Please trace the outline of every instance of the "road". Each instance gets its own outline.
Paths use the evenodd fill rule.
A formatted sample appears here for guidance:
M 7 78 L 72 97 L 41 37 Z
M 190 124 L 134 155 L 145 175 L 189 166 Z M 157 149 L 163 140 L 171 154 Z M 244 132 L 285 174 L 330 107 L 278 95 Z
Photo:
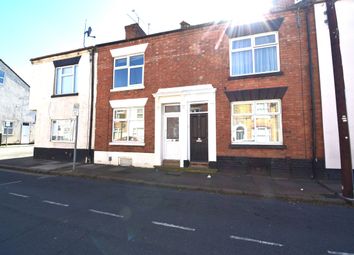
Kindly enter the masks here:
M 0 170 L 0 254 L 170 254 L 354 254 L 354 208 L 345 206 L 304 204 L 278 200 L 213 194 L 201 192 L 177 190 L 107 181 L 76 178 L 26 174 Z

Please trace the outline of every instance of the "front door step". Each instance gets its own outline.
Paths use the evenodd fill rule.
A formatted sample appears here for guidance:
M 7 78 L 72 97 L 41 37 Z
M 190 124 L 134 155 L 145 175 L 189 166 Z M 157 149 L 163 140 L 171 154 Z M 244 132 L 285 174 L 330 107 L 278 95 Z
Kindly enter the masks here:
M 191 162 L 190 166 L 187 168 L 183 168 L 179 167 L 179 161 L 169 160 L 164 160 L 162 166 L 155 166 L 155 170 L 156 169 L 160 171 L 171 172 L 187 172 L 194 173 L 209 174 L 213 174 L 217 172 L 218 170 L 214 168 L 209 168 L 207 162 Z

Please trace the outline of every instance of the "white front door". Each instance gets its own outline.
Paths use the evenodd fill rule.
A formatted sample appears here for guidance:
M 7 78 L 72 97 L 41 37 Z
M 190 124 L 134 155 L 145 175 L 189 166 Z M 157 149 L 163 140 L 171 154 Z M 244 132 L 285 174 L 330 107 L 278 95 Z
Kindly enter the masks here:
M 165 105 L 164 108 L 163 132 L 163 155 L 164 153 L 163 159 L 172 160 L 180 160 L 180 148 L 179 125 L 180 109 L 180 105 Z
M 29 123 L 24 123 L 22 124 L 21 137 L 21 144 L 29 144 L 30 140 L 30 128 Z

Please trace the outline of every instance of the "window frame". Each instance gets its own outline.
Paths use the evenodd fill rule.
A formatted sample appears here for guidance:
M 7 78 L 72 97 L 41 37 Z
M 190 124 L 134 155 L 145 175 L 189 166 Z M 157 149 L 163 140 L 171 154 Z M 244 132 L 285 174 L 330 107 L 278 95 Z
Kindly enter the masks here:
M 6 71 L 0 70 L 0 86 L 3 85 L 4 85 L 5 81 L 5 74 L 6 76 L 5 72 Z M 2 74 L 4 75 L 1 75 Z
M 74 139 L 76 134 L 75 133 L 75 122 L 76 120 L 72 118 L 69 118 L 65 119 L 51 119 L 50 126 L 50 142 L 59 143 L 74 143 Z M 71 140 L 53 140 L 53 122 L 55 121 L 71 121 L 71 132 L 72 132 L 71 136 Z M 58 138 L 58 135 L 57 136 Z
M 145 146 L 145 107 L 143 106 L 134 106 L 130 107 L 125 107 L 113 108 L 112 125 L 112 133 L 110 145 L 118 145 Z M 128 139 L 131 136 L 130 131 L 130 122 L 135 121 L 142 121 L 143 125 L 143 140 L 141 141 L 128 141 L 130 140 L 124 141 L 115 141 L 114 139 L 114 135 L 115 131 L 114 130 L 114 123 L 120 121 L 126 121 L 127 125 L 127 135 Z M 139 117 L 132 118 L 131 116 L 133 108 L 134 109 L 142 109 L 142 113 L 136 113 L 139 114 L 143 114 L 142 119 L 137 118 Z M 117 111 L 126 111 L 126 117 L 124 118 L 115 118 L 116 112 Z
M 14 134 L 14 125 L 15 121 L 7 121 L 9 120 L 3 122 L 3 129 L 2 129 L 4 137 L 5 136 L 13 136 Z M 11 127 L 6 127 L 5 124 L 7 122 L 11 123 Z M 8 132 L 9 128 L 10 128 L 12 132 L 11 133 L 6 133 L 7 132 Z M 5 128 L 7 131 L 5 132 Z
M 124 55 L 120 56 L 114 57 L 113 62 L 113 80 L 112 91 L 122 91 L 126 90 L 143 89 L 144 87 L 144 82 L 145 58 L 145 54 L 143 53 L 137 53 L 135 54 Z M 123 69 L 127 69 L 128 74 L 127 75 L 127 86 L 121 87 L 115 87 L 115 83 L 116 79 L 115 72 L 117 70 L 125 70 Z M 130 77 L 131 69 L 141 68 L 140 67 L 142 68 L 142 82 L 138 84 L 135 84 L 131 85 L 130 82 Z M 142 56 L 143 58 L 143 64 L 141 65 L 130 66 L 130 58 L 136 56 Z M 126 65 L 122 67 L 116 67 L 115 64 L 117 59 L 126 59 Z
M 64 95 L 68 95 L 76 93 L 78 93 L 77 79 L 78 69 L 78 64 L 74 64 L 72 65 L 68 65 L 55 67 L 55 75 L 54 84 L 55 82 L 54 89 L 54 93 L 52 93 L 56 96 Z M 70 77 L 68 76 L 73 76 L 73 84 L 71 85 L 72 89 L 72 91 L 68 93 L 63 93 L 63 89 L 62 80 L 63 77 Z M 72 68 L 72 73 L 69 75 L 64 75 L 63 73 L 63 69 L 70 67 Z M 57 93 L 58 83 L 59 77 L 58 79 L 59 71 L 60 70 L 61 70 L 60 77 L 60 93 Z
M 255 34 L 241 37 L 231 38 L 229 41 L 229 71 L 230 77 L 239 77 L 252 75 L 256 75 L 276 73 L 280 72 L 280 54 L 279 39 L 279 35 L 278 31 L 271 31 L 273 32 L 259 33 Z M 256 72 L 255 51 L 256 49 L 267 48 L 271 47 L 272 46 L 276 46 L 277 60 L 277 69 L 272 71 L 258 72 Z M 246 51 L 251 49 L 252 53 L 252 71 L 251 73 L 243 74 L 233 74 L 232 71 L 232 54 L 236 52 L 241 52 Z M 267 35 L 275 35 L 275 42 L 273 43 L 269 43 L 260 45 L 256 45 L 255 42 L 256 38 L 265 36 L 269 36 Z M 244 40 L 246 39 L 250 39 L 251 41 L 251 46 L 246 48 L 247 47 L 240 49 L 233 49 L 233 42 L 238 41 Z
M 281 99 L 269 99 L 265 100 L 261 100 L 239 101 L 231 102 L 231 121 L 230 125 L 231 135 L 230 140 L 231 138 L 231 145 L 271 145 L 269 146 L 276 145 L 283 145 L 283 134 L 282 111 L 282 104 Z M 247 127 L 243 124 L 233 124 L 233 117 L 238 115 L 239 116 L 251 116 L 253 121 L 256 117 L 267 116 L 278 116 L 278 131 L 279 141 L 273 142 L 257 142 L 255 138 L 253 138 L 254 142 L 246 139 L 238 140 L 237 141 L 235 133 L 237 128 L 241 126 L 245 129 L 245 138 L 247 131 Z M 278 112 L 272 113 L 266 112 L 268 113 L 259 113 L 255 112 L 257 103 L 277 103 L 278 108 Z M 233 112 L 234 105 L 241 105 L 244 104 L 252 104 L 252 113 L 247 113 L 237 114 Z M 257 128 L 260 128 L 261 126 L 256 127 L 256 121 L 254 121 L 252 128 L 256 133 Z M 232 139 L 235 138 L 235 141 Z M 255 136 L 255 132 L 253 135 Z

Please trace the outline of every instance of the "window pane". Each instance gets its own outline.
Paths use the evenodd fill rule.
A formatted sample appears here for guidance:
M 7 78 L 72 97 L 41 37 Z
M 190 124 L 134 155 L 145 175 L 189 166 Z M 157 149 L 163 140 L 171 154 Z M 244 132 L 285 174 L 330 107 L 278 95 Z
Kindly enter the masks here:
M 275 113 L 279 111 L 278 104 L 279 103 L 273 102 L 271 103 L 269 103 L 268 106 L 268 112 Z
M 233 107 L 233 113 L 236 114 L 248 114 L 252 113 L 252 104 L 248 103 L 249 104 L 235 104 Z
M 135 120 L 129 122 L 129 134 L 128 141 L 143 142 L 144 140 L 144 122 L 141 120 Z
M 257 73 L 262 72 L 275 71 L 278 69 L 277 58 L 277 50 L 276 46 L 272 46 L 274 47 L 270 47 L 258 49 L 255 50 L 255 72 Z
M 267 116 L 263 117 L 257 117 L 256 122 L 256 127 L 255 138 L 256 142 L 264 143 L 269 142 L 278 142 L 279 140 L 279 117 L 277 116 Z
M 274 43 L 276 42 L 275 38 L 276 39 L 274 34 L 271 35 L 263 36 L 256 37 L 255 40 L 255 45 L 260 45 L 265 44 Z
M 143 55 L 139 55 L 137 56 L 131 56 L 130 59 L 130 66 L 141 65 L 145 64 L 144 63 L 144 57 Z
M 232 42 L 232 49 L 239 49 L 244 48 L 251 47 L 251 39 L 245 39 L 241 40 L 237 40 Z
M 250 50 L 247 51 L 237 52 L 232 53 L 232 75 L 240 75 L 249 74 L 253 72 L 253 66 L 252 55 L 252 51 Z
M 126 119 L 127 117 L 127 110 L 117 110 L 116 109 L 114 118 L 117 119 Z
M 138 84 L 142 84 L 142 69 L 143 71 L 142 67 L 138 67 L 140 68 L 131 68 L 130 71 L 130 85 Z
M 166 119 L 167 123 L 167 139 L 179 139 L 179 118 L 177 117 L 169 117 Z
M 166 105 L 165 108 L 165 113 L 174 112 L 180 112 L 180 105 Z
M 232 141 L 235 142 L 242 139 L 237 139 L 239 138 L 241 134 L 240 135 L 241 128 L 244 129 L 243 132 L 243 136 L 242 140 L 245 141 L 253 141 L 253 136 L 252 131 L 254 126 L 254 122 L 252 116 L 234 116 L 233 119 L 233 125 L 234 129 L 232 131 Z
M 257 114 L 268 113 L 268 107 L 267 109 L 268 103 L 256 103 L 256 109 L 255 109 Z
M 119 59 L 116 59 L 115 62 L 115 67 L 117 67 L 126 66 L 127 64 L 127 58 L 123 58 Z
M 127 121 L 116 121 L 115 123 L 114 121 L 113 134 L 113 141 L 127 141 L 128 137 Z
M 61 77 L 60 72 L 61 72 L 59 68 L 57 68 L 56 71 L 56 78 L 55 82 L 56 86 L 55 94 L 61 94 Z
M 62 89 L 61 94 L 64 94 L 73 93 L 74 76 L 63 76 L 61 80 L 62 84 L 61 82 Z
M 69 67 L 65 67 L 61 68 L 62 70 L 62 74 L 65 75 L 69 75 L 73 73 L 73 67 L 71 66 Z
M 3 84 L 4 82 L 5 73 L 4 72 L 0 70 L 0 84 Z
M 208 110 L 208 104 L 194 104 L 190 106 L 190 112 L 194 113 L 195 112 L 207 112 Z
M 114 86 L 115 88 L 120 87 L 125 87 L 127 86 L 128 74 L 128 70 L 126 69 L 121 69 L 119 70 L 115 70 L 115 74 L 114 81 L 115 82 Z
M 144 113 L 143 108 L 138 108 L 137 111 L 137 119 L 142 119 L 144 117 Z

